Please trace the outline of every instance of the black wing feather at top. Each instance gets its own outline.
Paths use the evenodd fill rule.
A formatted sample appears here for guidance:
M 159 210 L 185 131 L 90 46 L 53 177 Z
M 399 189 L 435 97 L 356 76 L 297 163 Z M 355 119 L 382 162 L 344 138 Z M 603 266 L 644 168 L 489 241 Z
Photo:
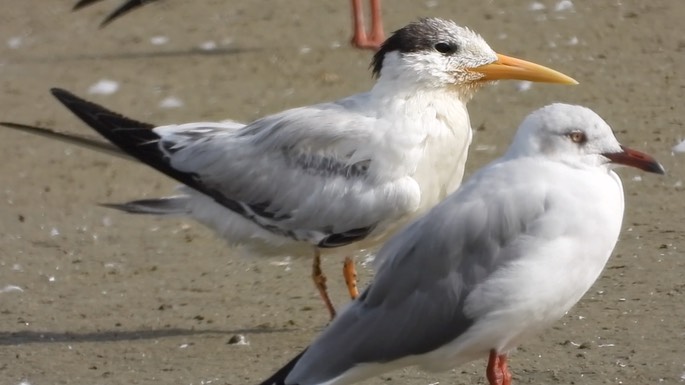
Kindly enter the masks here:
M 78 10 L 85 7 L 96 3 L 102 0 L 81 0 L 75 4 L 72 9 L 74 11 Z
M 101 22 L 100 27 L 104 27 L 116 19 L 132 11 L 156 0 L 129 0 L 125 2 L 111 13 Z M 75 4 L 72 10 L 78 10 L 82 8 L 93 4 L 102 0 L 82 0 Z

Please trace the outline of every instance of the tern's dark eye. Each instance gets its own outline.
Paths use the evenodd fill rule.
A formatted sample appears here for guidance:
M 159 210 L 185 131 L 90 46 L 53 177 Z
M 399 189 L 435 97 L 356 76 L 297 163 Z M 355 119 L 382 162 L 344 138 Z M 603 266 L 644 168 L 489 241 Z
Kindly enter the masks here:
M 573 131 L 567 134 L 567 135 L 573 143 L 582 144 L 586 142 L 587 142 L 587 138 L 584 132 L 580 131 Z
M 457 45 L 441 42 L 434 45 L 435 50 L 443 54 L 450 54 L 455 53 L 457 49 Z

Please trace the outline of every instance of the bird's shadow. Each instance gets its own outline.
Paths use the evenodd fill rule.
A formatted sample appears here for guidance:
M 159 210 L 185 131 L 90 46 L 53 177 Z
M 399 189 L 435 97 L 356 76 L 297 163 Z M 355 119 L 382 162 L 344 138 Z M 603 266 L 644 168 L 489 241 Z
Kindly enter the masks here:
M 18 62 L 37 62 L 41 63 L 50 62 L 63 62 L 80 61 L 103 60 L 132 60 L 156 58 L 190 57 L 195 56 L 227 56 L 260 51 L 263 49 L 257 48 L 251 48 L 230 47 L 226 48 L 220 48 L 209 50 L 194 48 L 183 50 L 172 50 L 144 52 L 122 52 L 107 54 L 85 54 L 63 55 L 53 55 L 46 57 L 27 57 L 14 60 Z
M 188 336 L 214 334 L 219 335 L 254 334 L 259 334 L 282 333 L 294 330 L 289 328 L 255 328 L 228 330 L 202 330 L 173 328 L 174 329 L 145 330 L 110 330 L 91 332 L 61 332 L 37 331 L 0 332 L 0 346 L 16 346 L 35 343 L 57 343 L 106 342 L 113 342 L 143 340 L 182 336 Z

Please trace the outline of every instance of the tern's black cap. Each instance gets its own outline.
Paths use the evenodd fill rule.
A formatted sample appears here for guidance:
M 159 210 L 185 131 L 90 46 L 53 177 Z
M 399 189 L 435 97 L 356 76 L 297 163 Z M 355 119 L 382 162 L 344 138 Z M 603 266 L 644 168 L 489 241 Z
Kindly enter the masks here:
M 443 44 L 442 48 L 449 52 L 456 52 L 458 48 L 457 44 L 451 38 L 451 33 L 457 25 L 453 22 L 437 18 L 422 18 L 415 22 L 409 24 L 396 31 L 384 42 L 379 51 L 374 55 L 371 66 L 374 77 L 379 77 L 381 72 L 385 56 L 390 52 L 397 51 L 401 53 L 417 52 L 423 50 L 436 49 L 436 44 Z

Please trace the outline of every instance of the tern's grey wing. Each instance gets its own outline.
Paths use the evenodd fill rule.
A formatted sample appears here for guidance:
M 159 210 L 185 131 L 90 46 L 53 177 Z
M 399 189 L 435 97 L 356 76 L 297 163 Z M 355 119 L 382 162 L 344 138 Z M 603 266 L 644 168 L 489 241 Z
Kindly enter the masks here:
M 249 219 L 266 229 L 296 239 L 315 243 L 322 247 L 336 247 L 364 238 L 381 222 L 395 220 L 416 209 L 420 198 L 420 190 L 415 180 L 407 175 L 388 172 L 394 170 L 382 164 L 384 154 L 380 132 L 388 132 L 377 127 L 385 121 L 358 112 L 343 104 L 328 103 L 291 110 L 256 121 L 237 131 L 212 131 L 202 127 L 189 130 L 176 127 L 154 129 L 160 137 L 160 145 L 167 153 L 170 164 L 174 169 L 195 175 L 202 184 L 227 198 L 248 206 Z
M 477 194 L 468 184 L 429 213 L 394 236 L 379 252 L 379 257 L 383 259 L 373 283 L 308 349 L 288 376 L 285 383 L 304 385 L 322 383 L 335 377 L 358 364 L 388 362 L 404 357 L 429 352 L 453 340 L 468 329 L 475 321 L 464 311 L 463 302 L 476 285 L 505 264 L 518 257 L 516 247 L 511 247 L 519 236 L 545 212 L 544 197 L 546 191 L 513 186 L 504 195 L 500 189 Z M 494 181 L 506 179 L 506 172 L 486 177 Z M 481 180 L 481 188 L 488 182 Z
M 383 151 L 385 127 L 379 127 L 384 121 L 356 110 L 364 110 L 364 97 L 291 110 L 259 120 L 242 128 L 234 123 L 195 123 L 158 127 L 128 118 L 60 89 L 52 89 L 53 95 L 82 120 L 129 155 L 208 196 L 221 205 L 273 233 L 325 247 L 336 247 L 365 238 L 383 221 L 392 222 L 418 208 L 421 192 L 416 181 L 406 174 L 392 172 L 396 167 L 388 164 L 387 153 Z M 412 138 L 420 143 L 423 138 Z

